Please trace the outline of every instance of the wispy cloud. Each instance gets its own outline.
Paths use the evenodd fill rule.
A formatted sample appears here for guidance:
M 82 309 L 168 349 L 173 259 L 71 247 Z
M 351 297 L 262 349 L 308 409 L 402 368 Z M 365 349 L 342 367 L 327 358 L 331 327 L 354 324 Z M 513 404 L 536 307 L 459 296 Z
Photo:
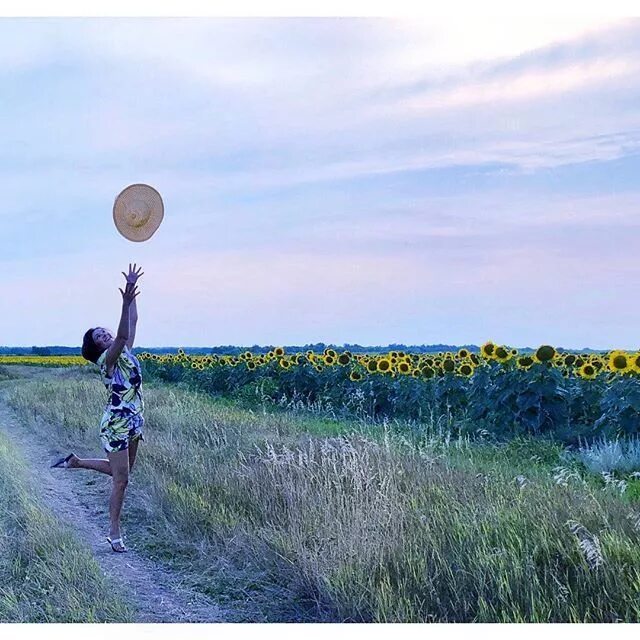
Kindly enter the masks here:
M 77 342 L 78 328 L 106 317 L 119 301 L 113 278 L 133 256 L 146 266 L 147 344 L 327 340 L 374 341 L 469 341 L 491 336 L 521 344 L 538 338 L 604 345 L 631 340 L 636 325 L 626 316 L 614 319 L 588 306 L 625 294 L 621 285 L 610 283 L 616 272 L 638 282 L 633 250 L 640 161 L 640 64 L 640 20 L 489 21 L 484 23 L 384 20 L 0 20 L 0 100 L 2 104 L 0 169 L 3 290 L 12 300 L 22 296 L 20 317 L 0 318 L 0 343 Z M 111 218 L 112 199 L 126 184 L 140 181 L 158 185 L 168 205 L 164 224 L 150 243 L 133 247 L 115 233 Z M 511 300 L 537 300 L 544 296 L 557 309 L 577 309 L 598 321 L 580 330 L 570 316 L 517 307 Z M 82 289 L 82 296 L 59 292 Z M 71 312 L 78 327 L 67 324 Z

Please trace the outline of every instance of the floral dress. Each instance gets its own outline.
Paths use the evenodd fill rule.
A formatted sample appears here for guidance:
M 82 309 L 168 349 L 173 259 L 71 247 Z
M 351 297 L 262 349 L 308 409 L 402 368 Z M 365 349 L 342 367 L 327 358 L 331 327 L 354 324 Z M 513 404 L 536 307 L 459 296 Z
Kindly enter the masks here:
M 107 374 L 106 349 L 99 357 L 97 363 L 100 369 L 103 382 L 109 393 L 108 401 L 100 425 L 100 437 L 102 445 L 106 452 L 122 451 L 128 448 L 130 440 L 141 439 L 144 422 L 143 412 L 144 406 L 141 387 L 142 381 L 140 363 L 134 354 L 125 346 L 113 368 L 113 374 L 110 378 Z

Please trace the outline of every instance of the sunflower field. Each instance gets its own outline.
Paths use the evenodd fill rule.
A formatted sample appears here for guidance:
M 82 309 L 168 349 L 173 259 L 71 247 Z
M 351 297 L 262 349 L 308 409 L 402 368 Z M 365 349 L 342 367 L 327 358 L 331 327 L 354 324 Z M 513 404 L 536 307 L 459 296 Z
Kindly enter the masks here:
M 640 353 L 617 350 L 603 354 L 569 353 L 545 344 L 530 353 L 520 353 L 515 349 L 487 341 L 476 354 L 468 350 L 430 354 L 413 354 L 400 351 L 365 355 L 327 348 L 322 353 L 308 352 L 287 353 L 280 347 L 259 356 L 248 351 L 238 356 L 213 355 L 190 356 L 180 350 L 175 354 L 160 355 L 144 352 L 138 354 L 147 375 L 168 381 L 181 382 L 213 394 L 238 396 L 285 404 L 329 409 L 334 415 L 427 422 L 455 430 L 484 430 L 495 435 L 552 434 L 570 442 L 598 437 L 640 434 Z
M 82 366 L 91 364 L 81 356 L 53 356 L 31 355 L 0 355 L 0 365 L 21 365 L 47 367 L 59 367 Z

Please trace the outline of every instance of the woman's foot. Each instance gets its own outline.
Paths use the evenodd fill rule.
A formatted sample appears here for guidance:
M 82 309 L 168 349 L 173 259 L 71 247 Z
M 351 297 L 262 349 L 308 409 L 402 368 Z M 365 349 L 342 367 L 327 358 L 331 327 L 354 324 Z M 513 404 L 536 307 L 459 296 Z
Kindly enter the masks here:
M 124 542 L 120 534 L 112 535 L 107 537 L 107 540 L 110 544 L 114 552 L 122 553 L 128 551 L 124 544 Z
M 51 465 L 51 468 L 68 468 L 73 466 L 77 466 L 77 461 L 79 460 L 76 455 L 72 453 L 67 456 L 58 460 Z
M 72 453 L 66 463 L 66 468 L 76 468 L 79 466 L 78 463 L 80 459 L 76 455 Z

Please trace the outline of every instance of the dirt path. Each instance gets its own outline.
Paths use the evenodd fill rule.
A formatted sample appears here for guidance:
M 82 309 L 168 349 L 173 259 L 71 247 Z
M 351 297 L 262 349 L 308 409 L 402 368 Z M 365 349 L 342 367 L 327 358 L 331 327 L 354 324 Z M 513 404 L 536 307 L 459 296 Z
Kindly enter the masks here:
M 102 474 L 87 473 L 81 470 L 50 469 L 50 463 L 57 453 L 55 449 L 50 449 L 22 424 L 13 410 L 0 397 L 0 428 L 22 452 L 43 495 L 46 503 L 62 522 L 70 527 L 79 539 L 89 547 L 105 576 L 112 580 L 124 599 L 137 610 L 136 622 L 224 622 L 226 614 L 218 605 L 201 594 L 197 594 L 183 586 L 174 575 L 142 557 L 133 548 L 124 554 L 113 553 L 105 538 L 105 526 L 107 522 L 107 498 L 110 479 Z

